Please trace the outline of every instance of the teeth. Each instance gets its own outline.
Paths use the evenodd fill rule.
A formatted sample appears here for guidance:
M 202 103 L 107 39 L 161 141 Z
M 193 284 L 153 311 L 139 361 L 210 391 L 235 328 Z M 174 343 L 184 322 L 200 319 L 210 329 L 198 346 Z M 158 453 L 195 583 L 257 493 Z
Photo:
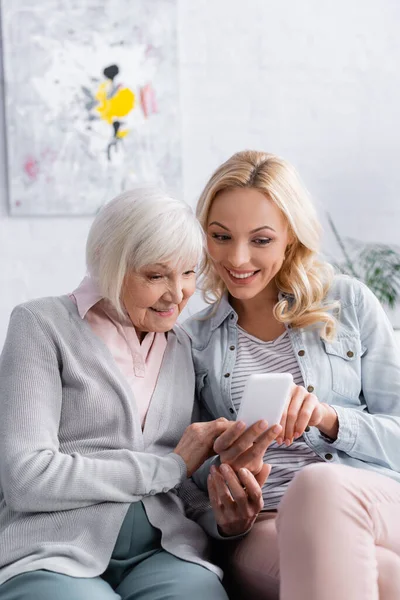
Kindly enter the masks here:
M 238 274 L 233 272 L 229 270 L 229 272 L 233 277 L 241 279 L 249 278 L 251 276 L 255 274 L 255 271 L 250 273 L 242 274 Z

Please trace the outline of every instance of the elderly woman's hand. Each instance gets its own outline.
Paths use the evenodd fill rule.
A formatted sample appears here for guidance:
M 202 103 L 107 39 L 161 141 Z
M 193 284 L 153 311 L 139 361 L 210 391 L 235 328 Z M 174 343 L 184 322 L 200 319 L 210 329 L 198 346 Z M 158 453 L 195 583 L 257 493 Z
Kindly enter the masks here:
M 235 424 L 222 417 L 213 421 L 201 423 L 194 423 L 187 427 L 181 439 L 175 449 L 174 452 L 182 457 L 186 464 L 188 478 L 203 464 L 206 459 L 215 454 L 213 447 L 215 441 L 221 434 Z
M 237 421 L 232 427 L 228 429 L 218 437 L 214 444 L 214 451 L 220 455 L 221 463 L 225 463 L 231 466 L 237 472 L 244 467 L 255 475 L 259 474 L 262 470 L 263 466 L 263 458 L 266 451 L 270 445 L 282 432 L 282 428 L 279 424 L 269 428 L 267 421 L 258 421 L 250 427 L 246 429 L 246 425 L 241 421 Z
M 228 536 L 235 536 L 245 533 L 253 524 L 256 518 L 263 507 L 263 500 L 261 488 L 268 477 L 271 469 L 270 465 L 264 463 L 259 474 L 255 478 L 249 470 L 242 468 L 236 473 L 229 465 L 223 464 L 218 468 L 213 465 L 208 480 L 208 491 L 211 505 L 221 534 Z

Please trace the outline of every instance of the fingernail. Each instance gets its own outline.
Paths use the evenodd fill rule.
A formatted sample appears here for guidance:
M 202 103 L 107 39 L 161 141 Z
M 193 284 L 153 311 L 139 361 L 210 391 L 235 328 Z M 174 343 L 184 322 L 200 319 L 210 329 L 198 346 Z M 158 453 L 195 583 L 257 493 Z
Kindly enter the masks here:
M 239 473 L 242 475 L 248 475 L 249 473 L 248 469 L 244 468 L 240 468 Z
M 291 442 L 290 443 L 290 439 L 286 438 L 288 439 L 285 439 L 285 445 L 288 446 L 289 446 Z
M 281 430 L 281 426 L 279 425 L 275 425 L 272 430 L 274 434 L 275 433 L 278 434 Z
M 267 429 L 268 427 L 268 422 L 264 419 L 259 422 L 259 429 L 262 431 Z
M 216 472 L 216 468 L 213 464 L 213 466 L 211 466 L 210 472 L 211 474 L 215 474 Z
M 230 473 L 230 469 L 229 469 L 228 465 L 222 464 L 220 467 L 220 471 L 224 474 L 226 475 Z
M 242 421 L 238 421 L 236 424 L 236 429 L 240 431 L 240 430 L 245 429 L 246 426 L 244 422 Z
M 300 433 L 296 432 L 294 435 L 294 439 L 296 439 L 300 437 Z
M 283 439 L 281 438 L 277 438 L 277 439 L 276 441 L 277 445 L 281 445 L 283 441 Z

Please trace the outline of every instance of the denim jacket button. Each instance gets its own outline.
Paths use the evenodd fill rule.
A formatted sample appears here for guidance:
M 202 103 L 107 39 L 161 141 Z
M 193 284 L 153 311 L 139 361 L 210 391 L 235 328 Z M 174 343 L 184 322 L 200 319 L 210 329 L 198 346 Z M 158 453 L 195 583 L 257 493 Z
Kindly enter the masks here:
M 331 460 L 333 459 L 333 455 L 331 453 L 327 453 L 326 455 L 325 453 L 325 459 L 330 461 Z
M 350 350 L 348 352 L 347 350 L 347 355 L 350 359 L 351 358 L 354 356 L 354 352 Z
M 307 387 L 307 391 L 310 393 L 312 393 L 314 390 L 315 389 L 314 386 L 310 385 Z
M 305 355 L 305 350 L 299 350 L 298 353 L 298 355 L 302 357 L 303 356 Z
M 225 373 L 224 376 L 226 378 L 230 377 L 230 373 Z
M 232 351 L 235 350 L 235 346 L 233 345 L 232 345 L 228 348 Z
M 306 432 L 308 433 L 310 431 L 310 427 L 308 426 L 306 426 L 305 431 Z
M 234 412 L 235 412 L 233 408 L 229 408 L 229 412 L 232 414 L 234 414 Z

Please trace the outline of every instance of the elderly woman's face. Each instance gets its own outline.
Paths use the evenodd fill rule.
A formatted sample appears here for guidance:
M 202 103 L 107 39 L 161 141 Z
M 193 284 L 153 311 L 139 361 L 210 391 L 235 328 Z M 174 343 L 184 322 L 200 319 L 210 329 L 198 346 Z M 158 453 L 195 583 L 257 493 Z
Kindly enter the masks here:
M 137 332 L 167 332 L 173 327 L 180 313 L 195 290 L 196 285 L 194 268 L 183 272 L 170 264 L 155 264 L 144 267 L 137 272 L 131 272 L 125 278 L 122 295 L 122 301 Z

